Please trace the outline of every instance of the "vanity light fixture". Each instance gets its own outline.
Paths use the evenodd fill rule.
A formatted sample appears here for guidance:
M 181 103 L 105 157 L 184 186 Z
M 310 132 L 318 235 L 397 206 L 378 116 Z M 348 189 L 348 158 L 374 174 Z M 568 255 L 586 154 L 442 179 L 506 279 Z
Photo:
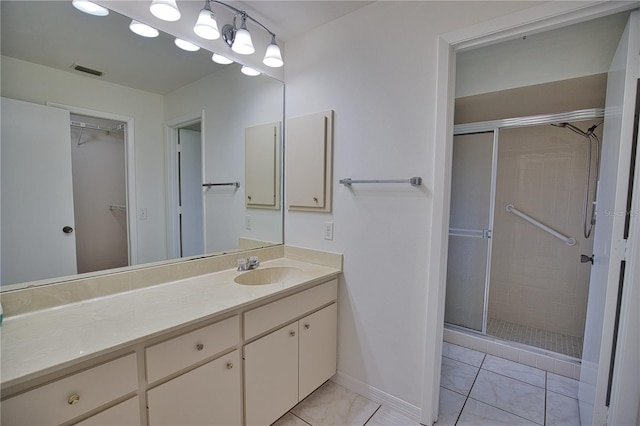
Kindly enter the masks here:
M 174 42 L 177 47 L 186 51 L 193 52 L 197 51 L 201 48 L 200 47 L 188 41 L 178 38 L 176 38 Z
M 222 55 L 215 53 L 214 53 L 211 60 L 219 64 L 225 65 L 233 63 L 234 61 Z
M 106 16 L 109 14 L 109 10 L 91 1 L 87 0 L 72 0 L 72 5 L 77 9 L 83 12 L 96 16 Z
M 246 66 L 242 66 L 241 71 L 244 74 L 248 76 L 257 76 L 261 74 L 260 72 L 250 67 Z
M 151 26 L 147 25 L 135 20 L 132 20 L 129 26 L 130 30 L 135 33 L 143 37 L 153 38 L 159 36 L 159 31 Z
M 223 39 L 235 53 L 245 55 L 249 55 L 255 53 L 255 48 L 249 31 L 247 27 L 247 20 L 252 21 L 266 31 L 271 37 L 271 42 L 267 47 L 263 62 L 266 65 L 270 67 L 282 67 L 283 63 L 281 51 L 276 41 L 276 35 L 256 19 L 252 17 L 245 12 L 227 4 L 217 0 L 205 0 L 205 5 L 198 16 L 198 19 L 194 27 L 194 32 L 200 37 L 211 40 L 217 39 L 220 34 Z M 212 3 L 226 7 L 234 12 L 233 20 L 232 24 L 225 24 L 220 32 L 211 5 Z M 240 17 L 240 27 L 238 27 L 236 21 Z
M 199 13 L 198 18 L 196 23 L 193 29 L 196 34 L 200 37 L 207 40 L 217 40 L 220 36 L 220 32 L 218 28 L 214 13 L 211 9 L 208 1 L 207 0 L 204 7 Z
M 180 19 L 181 15 L 175 0 L 153 0 L 150 6 L 150 12 L 156 17 L 162 20 L 169 21 L 176 21 Z

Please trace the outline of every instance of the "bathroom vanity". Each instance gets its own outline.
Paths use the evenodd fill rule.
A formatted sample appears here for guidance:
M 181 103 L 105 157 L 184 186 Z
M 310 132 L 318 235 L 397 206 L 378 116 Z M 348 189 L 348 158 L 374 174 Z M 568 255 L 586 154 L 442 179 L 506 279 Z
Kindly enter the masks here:
M 179 425 L 200 424 L 233 425 L 263 425 L 272 423 L 336 373 L 337 277 L 341 272 L 341 255 L 330 254 L 334 259 L 324 264 L 285 257 L 264 261 L 257 270 L 245 272 L 229 269 L 7 317 L 2 327 L 2 425 L 60 424 Z

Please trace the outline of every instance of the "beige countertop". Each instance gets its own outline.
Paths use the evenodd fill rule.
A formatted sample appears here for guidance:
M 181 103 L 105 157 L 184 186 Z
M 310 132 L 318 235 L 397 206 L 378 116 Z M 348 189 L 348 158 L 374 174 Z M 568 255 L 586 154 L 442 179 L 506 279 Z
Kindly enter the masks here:
M 336 268 L 287 258 L 280 258 L 261 263 L 260 268 L 279 266 L 296 267 L 302 272 L 275 284 L 251 286 L 235 284 L 234 278 L 241 273 L 233 269 L 208 274 L 49 308 L 6 318 L 1 327 L 1 382 L 4 389 L 72 365 L 137 343 L 160 334 L 225 314 L 267 298 L 310 283 L 323 281 L 337 276 L 342 271 Z

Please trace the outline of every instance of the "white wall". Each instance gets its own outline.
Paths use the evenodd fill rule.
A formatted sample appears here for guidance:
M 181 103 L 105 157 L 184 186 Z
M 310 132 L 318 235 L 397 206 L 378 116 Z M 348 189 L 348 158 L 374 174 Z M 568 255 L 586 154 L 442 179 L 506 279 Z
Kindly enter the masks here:
M 520 38 L 457 54 L 456 73 L 456 97 L 468 96 L 603 73 L 607 72 L 626 22 L 627 12 L 542 33 L 530 35 L 524 39 Z
M 329 109 L 335 110 L 334 133 L 334 208 L 331 214 L 285 212 L 285 240 L 287 244 L 344 253 L 344 273 L 340 283 L 339 306 L 339 373 L 341 378 L 385 392 L 417 417 L 422 400 L 422 389 L 427 285 L 438 285 L 427 281 L 427 264 L 432 206 L 434 136 L 437 35 L 529 7 L 534 3 L 510 2 L 376 2 L 288 42 L 285 74 L 287 118 Z M 354 185 L 349 189 L 337 183 L 340 178 L 406 178 L 422 175 L 425 183 L 418 189 L 407 185 Z M 326 220 L 335 222 L 334 241 L 323 240 L 322 225 Z
M 238 247 L 239 238 L 282 243 L 282 210 L 254 209 L 245 209 L 245 173 L 244 166 L 245 128 L 255 125 L 282 121 L 283 104 L 282 83 L 266 76 L 248 77 L 240 73 L 240 66 L 234 64 L 166 95 L 165 100 L 165 119 L 171 121 L 182 117 L 198 115 L 204 110 L 204 167 L 203 182 L 240 182 L 240 188 L 226 187 L 212 188 L 206 191 L 204 196 L 205 212 L 205 246 L 207 252 L 226 250 Z M 252 230 L 245 230 L 245 215 L 252 215 Z
M 51 102 L 75 106 L 134 118 L 136 161 L 136 191 L 138 208 L 148 208 L 148 219 L 137 222 L 138 244 L 138 262 L 143 263 L 166 259 L 165 240 L 164 165 L 163 123 L 164 117 L 163 97 L 158 95 L 54 69 L 4 56 L 2 55 L 1 96 L 41 104 Z

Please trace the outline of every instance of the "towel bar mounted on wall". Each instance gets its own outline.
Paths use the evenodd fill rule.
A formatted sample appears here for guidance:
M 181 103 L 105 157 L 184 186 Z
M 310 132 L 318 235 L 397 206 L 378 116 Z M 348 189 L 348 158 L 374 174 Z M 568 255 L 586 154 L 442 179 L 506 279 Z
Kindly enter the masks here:
M 377 180 L 357 180 L 349 178 L 340 179 L 339 183 L 346 186 L 350 186 L 354 183 L 408 183 L 414 186 L 420 186 L 422 182 L 422 177 L 413 177 L 408 179 L 399 179 Z
M 515 208 L 512 204 L 508 204 L 505 208 L 507 211 L 521 218 L 539 228 L 557 238 L 564 242 L 568 246 L 573 246 L 577 243 L 575 239 L 564 235 L 544 224 L 522 212 Z
M 235 181 L 237 182 L 233 182 L 213 183 L 208 183 L 202 184 L 203 187 L 207 187 L 208 188 L 218 186 L 234 186 L 237 188 L 241 187 L 240 186 L 240 182 Z

